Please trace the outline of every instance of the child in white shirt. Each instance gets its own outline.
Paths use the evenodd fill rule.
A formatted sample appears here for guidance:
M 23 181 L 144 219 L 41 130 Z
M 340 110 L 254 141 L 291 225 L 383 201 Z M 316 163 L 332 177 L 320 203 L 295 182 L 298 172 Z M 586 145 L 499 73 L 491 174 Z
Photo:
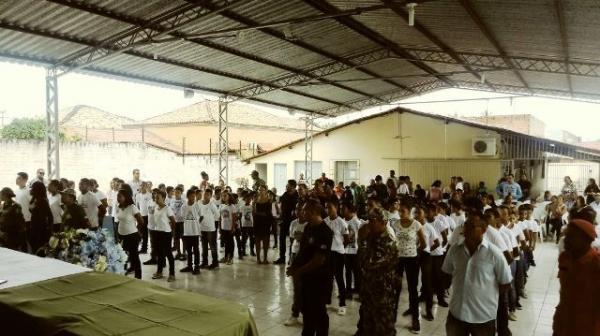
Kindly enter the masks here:
M 345 283 L 343 274 L 345 251 L 345 246 L 349 240 L 347 223 L 337 214 L 339 204 L 336 201 L 326 203 L 328 216 L 323 220 L 333 232 L 333 239 L 331 249 L 331 261 L 332 271 L 338 287 L 339 301 L 338 315 L 346 315 L 346 296 Z
M 302 205 L 298 203 L 295 210 L 297 218 L 290 223 L 289 233 L 290 243 L 291 241 L 290 265 L 292 264 L 300 248 L 300 243 L 305 226 L 306 228 L 307 223 L 302 212 Z M 289 326 L 298 325 L 299 321 L 301 297 L 302 284 L 299 277 L 293 277 L 293 296 L 292 313 L 289 319 L 283 325 Z
M 193 190 L 188 190 L 186 194 L 186 201 L 182 206 L 181 211 L 184 219 L 183 226 L 183 240 L 185 252 L 187 255 L 187 266 L 180 270 L 180 272 L 190 272 L 195 275 L 201 274 L 199 265 L 200 261 L 199 244 L 199 239 L 201 232 L 202 210 L 196 201 L 196 192 Z

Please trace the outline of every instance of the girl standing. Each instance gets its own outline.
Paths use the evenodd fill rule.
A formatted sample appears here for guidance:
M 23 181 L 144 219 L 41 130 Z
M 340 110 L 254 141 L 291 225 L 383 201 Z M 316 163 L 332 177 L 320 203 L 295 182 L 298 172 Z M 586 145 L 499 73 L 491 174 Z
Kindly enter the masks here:
M 138 209 L 134 204 L 131 193 L 124 189 L 120 189 L 117 194 L 118 207 L 117 211 L 118 227 L 118 232 L 120 236 L 123 248 L 127 252 L 129 261 L 137 279 L 141 279 L 141 263 L 139 257 L 138 246 L 140 242 L 140 234 L 138 230 L 144 226 L 144 221 Z
M 154 210 L 154 229 L 153 233 L 156 244 L 158 262 L 157 267 L 157 272 L 151 277 L 154 279 L 159 279 L 163 278 L 164 259 L 167 258 L 169 265 L 169 271 L 168 282 L 172 282 L 175 281 L 174 267 L 174 258 L 171 249 L 172 233 L 176 223 L 172 209 L 165 203 L 167 195 L 164 191 L 158 190 L 156 193 L 156 206 Z
M 53 223 L 53 215 L 50 209 L 46 189 L 43 182 L 38 181 L 33 183 L 30 191 L 31 199 L 29 206 L 31 214 L 31 228 L 29 232 L 29 241 L 33 254 L 37 254 L 37 251 L 48 242 L 51 234 Z
M 224 262 L 228 265 L 232 265 L 233 261 L 234 247 L 234 238 L 233 234 L 237 227 L 237 210 L 235 205 L 234 200 L 229 193 L 223 193 L 221 199 L 222 201 L 222 205 L 220 209 L 221 219 L 221 236 L 224 241 L 225 245 L 225 255 L 221 262 Z
M 269 233 L 273 222 L 271 198 L 268 193 L 266 186 L 260 185 L 258 190 L 258 194 L 254 203 L 254 232 L 256 243 L 257 264 L 268 264 L 267 256 L 269 247 Z M 263 253 L 263 258 L 261 261 L 261 249 Z

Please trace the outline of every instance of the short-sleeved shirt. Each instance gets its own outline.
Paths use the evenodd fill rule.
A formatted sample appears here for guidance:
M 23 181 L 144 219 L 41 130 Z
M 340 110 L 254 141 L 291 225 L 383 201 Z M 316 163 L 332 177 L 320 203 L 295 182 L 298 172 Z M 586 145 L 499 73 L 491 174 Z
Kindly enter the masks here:
M 241 223 L 242 227 L 253 227 L 253 207 L 250 205 L 245 205 L 245 204 L 240 207 L 241 217 Z
M 348 234 L 348 227 L 346 223 L 342 218 L 338 216 L 333 220 L 328 217 L 324 220 L 325 222 L 334 233 L 332 242 L 331 247 L 331 252 L 336 252 L 341 254 L 345 254 L 344 240 L 343 235 Z
M 48 198 L 49 206 L 53 216 L 53 222 L 54 224 L 58 224 L 62 223 L 62 218 L 63 210 L 61 206 L 61 195 L 57 193 L 58 194 L 54 195 L 49 194 Z
M 529 230 L 535 233 L 539 232 L 539 227 L 538 223 L 534 220 L 533 219 L 529 219 L 528 221 L 527 219 L 527 224 L 528 230 Z
M 31 220 L 31 213 L 29 208 L 31 199 L 30 190 L 29 188 L 23 187 L 25 188 L 20 188 L 16 189 L 14 193 L 16 194 L 15 200 L 21 207 L 22 212 L 25 222 L 30 222 Z
M 499 248 L 501 252 L 508 251 L 509 251 L 509 248 L 506 243 L 499 231 L 495 228 L 490 225 L 489 224 L 484 235 L 485 239 L 486 239 L 492 244 Z
M 498 307 L 499 285 L 509 284 L 512 279 L 509 267 L 502 253 L 499 249 L 484 238 L 473 255 L 470 255 L 464 241 L 451 247 L 444 261 L 442 268 L 443 272 L 451 275 L 453 291 L 450 302 L 450 312 L 456 319 L 469 323 L 480 324 L 496 319 Z
M 510 229 L 509 229 L 504 225 L 502 225 L 499 230 L 499 231 L 503 238 L 507 246 L 511 251 L 516 247 L 518 247 L 516 240 L 516 239 Z
M 78 204 L 83 208 L 90 223 L 90 228 L 95 228 L 99 226 L 98 219 L 98 207 L 102 204 L 96 197 L 93 193 L 88 191 L 84 194 L 80 194 L 77 198 Z
M 118 229 L 118 233 L 123 236 L 132 234 L 137 232 L 137 221 L 135 215 L 140 213 L 135 205 L 132 204 L 127 207 L 123 209 L 119 207 L 117 209 L 117 218 L 119 222 Z
M 331 248 L 334 233 L 325 222 L 321 222 L 320 224 L 316 225 L 307 224 L 303 232 L 299 250 L 297 255 L 293 262 L 293 266 L 300 267 L 310 262 L 316 254 L 321 254 L 326 258 L 323 264 L 309 272 L 302 274 L 302 282 L 318 285 L 324 285 L 331 277 L 331 272 L 329 262 L 329 252 Z
M 431 248 L 435 242 L 435 240 L 438 240 L 441 245 L 441 238 L 431 223 L 426 222 L 423 226 L 423 231 L 425 238 L 426 243 L 426 247 L 423 252 L 430 253 L 431 253 Z
M 184 218 L 184 222 L 183 236 L 200 236 L 202 230 L 201 229 L 200 219 L 202 215 L 206 216 L 202 211 L 200 203 L 196 202 L 190 206 L 186 201 L 182 207 L 182 213 Z M 214 228 L 214 219 L 212 224 Z
M 392 227 L 394 229 L 396 240 L 398 247 L 399 257 L 417 257 L 418 231 L 421 230 L 422 226 L 418 221 L 412 220 L 411 226 L 405 227 L 401 226 L 401 221 L 396 221 Z
M 136 205 L 140 210 L 140 214 L 143 216 L 148 216 L 148 211 L 147 211 L 149 202 L 152 202 L 152 194 L 148 192 L 142 193 L 141 192 L 135 195 L 135 201 Z
M 148 222 L 148 230 L 155 230 L 155 226 L 156 226 L 154 218 L 156 203 L 152 200 L 149 201 L 146 206 Z
M 215 222 L 220 216 L 219 212 L 217 207 L 213 201 L 212 201 L 205 205 L 203 202 L 197 202 L 199 208 L 203 218 L 200 223 L 200 227 L 201 231 L 206 232 L 211 232 L 216 230 Z
M 300 223 L 298 219 L 294 219 L 291 223 L 290 225 L 290 229 L 289 233 L 291 238 L 293 238 L 292 248 L 291 246 L 292 253 L 298 253 L 300 248 L 300 241 L 301 241 L 304 230 L 307 224 L 306 222 Z
M 355 216 L 346 222 L 348 230 L 349 241 L 345 249 L 346 254 L 356 254 L 358 250 L 357 239 L 358 241 L 358 232 L 360 224 L 360 220 Z
M 175 219 L 176 222 L 180 223 L 184 221 L 184 217 L 182 211 L 183 204 L 186 202 L 183 198 L 178 199 L 174 198 L 170 201 L 169 206 L 173 212 Z
M 172 230 L 170 224 L 170 218 L 174 216 L 172 209 L 166 205 L 161 208 L 157 204 L 154 209 L 154 230 L 158 231 L 167 232 L 171 232 Z
M 232 230 L 234 224 L 233 221 L 233 217 L 238 211 L 236 206 L 234 205 L 222 205 L 220 208 L 221 222 L 221 226 L 222 230 L 228 230 L 226 231 Z

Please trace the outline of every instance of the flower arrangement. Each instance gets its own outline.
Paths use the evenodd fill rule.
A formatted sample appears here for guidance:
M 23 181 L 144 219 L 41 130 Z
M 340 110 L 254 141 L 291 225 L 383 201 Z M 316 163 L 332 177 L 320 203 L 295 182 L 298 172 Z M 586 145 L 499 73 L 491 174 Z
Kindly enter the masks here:
M 45 248 L 45 256 L 90 268 L 98 272 L 108 272 L 120 274 L 125 274 L 124 266 L 127 256 L 121 246 L 115 242 L 111 235 L 107 235 L 106 229 L 95 231 L 84 229 L 67 229 L 67 230 L 53 234 Z

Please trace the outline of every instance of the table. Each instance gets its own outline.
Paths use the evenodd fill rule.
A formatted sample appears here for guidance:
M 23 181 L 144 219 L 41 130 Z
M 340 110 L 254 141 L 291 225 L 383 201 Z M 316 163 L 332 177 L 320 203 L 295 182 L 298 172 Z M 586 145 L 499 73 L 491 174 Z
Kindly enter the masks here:
M 91 271 L 90 269 L 61 261 L 56 259 L 42 258 L 32 255 L 0 247 L 0 280 L 9 280 L 5 283 L 0 285 L 0 290 L 3 289 L 55 278 L 68 275 Z
M 90 272 L 84 271 L 9 288 L 0 288 L 0 318 L 3 322 L 3 330 L 18 330 L 21 335 L 110 335 L 227 336 L 253 336 L 258 335 L 254 321 L 247 307 L 239 304 L 186 291 L 169 289 L 143 281 L 115 274 Z M 46 260 L 54 264 L 55 260 Z

